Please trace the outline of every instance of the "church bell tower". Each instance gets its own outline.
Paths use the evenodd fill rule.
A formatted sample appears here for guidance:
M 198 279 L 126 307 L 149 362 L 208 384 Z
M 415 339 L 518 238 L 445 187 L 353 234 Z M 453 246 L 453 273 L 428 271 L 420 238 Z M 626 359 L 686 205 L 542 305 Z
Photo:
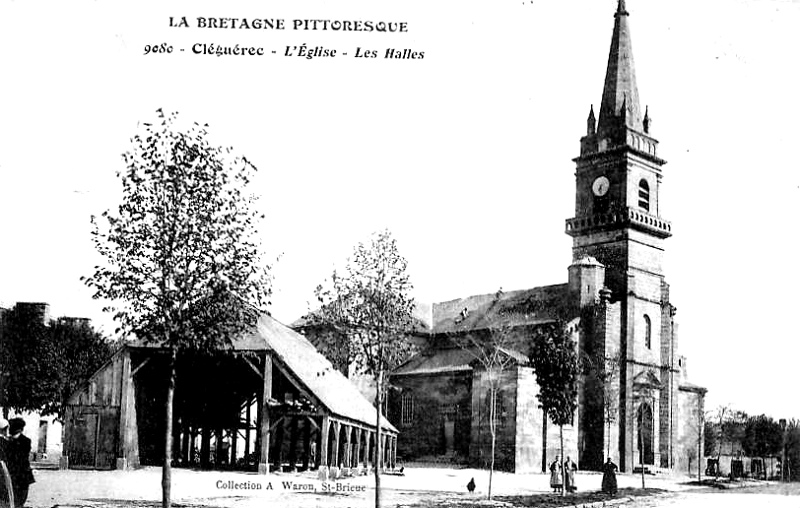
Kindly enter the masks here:
M 619 308 L 619 328 L 611 334 L 593 338 L 595 350 L 620 352 L 623 364 L 620 370 L 619 433 L 618 438 L 620 466 L 629 471 L 641 464 L 670 468 L 672 435 L 671 410 L 673 395 L 673 355 L 672 310 L 662 264 L 665 239 L 672 235 L 672 225 L 661 216 L 660 193 L 664 162 L 658 155 L 658 142 L 651 133 L 652 122 L 648 108 L 641 109 L 636 80 L 627 10 L 624 0 L 618 0 L 599 115 L 591 107 L 586 126 L 586 135 L 580 139 L 580 154 L 576 159 L 576 184 L 575 217 L 566 220 L 566 233 L 573 238 L 573 259 L 578 260 L 590 255 L 605 266 L 605 285 L 611 292 L 610 301 Z

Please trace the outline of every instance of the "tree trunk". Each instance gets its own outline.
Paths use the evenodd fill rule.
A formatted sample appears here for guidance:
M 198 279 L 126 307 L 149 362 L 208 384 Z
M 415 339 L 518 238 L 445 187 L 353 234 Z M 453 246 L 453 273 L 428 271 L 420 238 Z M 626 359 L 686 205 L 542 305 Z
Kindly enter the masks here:
M 542 472 L 547 474 L 547 431 L 548 417 L 546 407 L 542 406 L 543 417 L 542 418 Z
M 564 460 L 564 452 L 563 429 L 563 424 L 559 426 L 560 449 L 560 453 L 559 462 L 556 467 L 561 469 L 561 474 L 562 478 L 561 485 L 561 496 L 565 496 L 566 492 L 565 490 L 566 478 L 566 472 L 563 466 Z
M 701 429 L 698 434 L 697 451 L 697 459 L 698 457 L 697 466 L 698 470 L 697 475 L 698 482 L 702 481 L 702 473 L 701 458 L 702 452 L 701 454 L 702 440 L 702 425 L 699 425 L 699 429 Z
M 643 434 L 642 429 L 644 421 L 644 417 L 643 415 L 641 421 L 638 422 L 639 448 L 640 469 L 641 477 L 642 489 L 645 489 L 645 483 L 644 460 L 644 445 Z
M 493 473 L 495 462 L 496 429 L 495 416 L 496 391 L 490 387 L 490 404 L 489 419 L 490 417 L 489 425 L 491 440 L 490 473 L 489 474 L 488 491 L 487 499 L 491 500 Z
M 173 423 L 173 406 L 176 375 L 176 362 L 177 352 L 173 347 L 170 351 L 169 370 L 168 386 L 166 402 L 166 418 L 164 439 L 165 437 L 164 460 L 162 470 L 162 508 L 171 508 L 171 471 L 172 449 L 173 435 L 172 437 Z
M 380 500 L 380 478 L 382 463 L 382 450 L 381 427 L 382 409 L 383 399 L 382 401 L 383 370 L 379 369 L 377 378 L 376 411 L 377 415 L 376 424 L 376 437 L 375 460 L 374 468 L 375 480 L 375 508 L 380 508 L 381 505 Z

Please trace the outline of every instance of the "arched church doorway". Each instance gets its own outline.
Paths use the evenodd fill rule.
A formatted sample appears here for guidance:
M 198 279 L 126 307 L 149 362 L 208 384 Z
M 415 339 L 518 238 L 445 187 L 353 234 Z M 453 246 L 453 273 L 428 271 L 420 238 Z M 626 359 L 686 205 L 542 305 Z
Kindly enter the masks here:
M 654 425 L 653 418 L 653 411 L 649 404 L 643 402 L 640 406 L 637 412 L 637 425 L 639 430 L 637 442 L 640 455 L 639 458 L 642 464 L 649 465 L 654 465 L 654 434 L 653 429 Z

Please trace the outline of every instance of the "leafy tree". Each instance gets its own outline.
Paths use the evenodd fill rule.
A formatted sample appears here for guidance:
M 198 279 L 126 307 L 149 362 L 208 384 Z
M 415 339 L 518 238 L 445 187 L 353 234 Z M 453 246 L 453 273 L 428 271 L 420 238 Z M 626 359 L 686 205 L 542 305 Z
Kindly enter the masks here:
M 731 443 L 732 447 L 737 447 L 741 448 L 744 440 L 746 425 L 749 418 L 747 413 L 739 410 L 731 409 L 726 415 L 722 423 L 721 434 L 723 442 Z
M 578 378 L 579 371 L 576 347 L 563 322 L 559 320 L 552 324 L 539 327 L 532 343 L 530 358 L 533 365 L 539 390 L 538 398 L 553 423 L 559 426 L 560 438 L 560 456 L 562 461 L 564 454 L 563 430 L 564 425 L 572 424 L 577 406 Z M 562 496 L 566 494 L 562 482 Z
M 5 385 L 3 391 L 6 400 L 0 404 L 6 411 L 9 407 L 19 411 L 38 411 L 44 414 L 55 414 L 62 417 L 65 404 L 72 392 L 92 375 L 111 355 L 114 344 L 92 328 L 88 323 L 75 324 L 60 320 L 48 324 L 12 310 L 6 315 L 0 328 L 0 361 L 4 367 Z
M 38 411 L 60 399 L 60 381 L 57 367 L 59 359 L 53 347 L 48 326 L 40 319 L 32 319 L 15 308 L 5 314 L 0 325 L 0 359 L 4 376 L 3 397 L 3 409 L 6 417 L 8 408 L 12 408 L 18 411 Z
M 98 368 L 110 358 L 117 344 L 93 329 L 89 323 L 73 324 L 59 320 L 50 327 L 51 347 L 57 360 L 57 365 L 59 376 L 60 396 L 50 404 L 45 407 L 45 411 L 63 416 L 66 403 L 74 391 L 93 375 Z
M 765 415 L 760 415 L 749 418 L 746 424 L 743 445 L 744 450 L 746 454 L 752 457 L 759 457 L 763 459 L 767 457 L 776 455 L 780 452 L 783 442 L 783 432 L 779 423 Z
M 510 349 L 513 345 L 513 337 L 511 328 L 498 323 L 489 317 L 485 317 L 486 333 L 477 332 L 451 335 L 451 340 L 458 346 L 471 354 L 483 370 L 482 382 L 486 387 L 489 410 L 488 421 L 491 440 L 491 448 L 489 477 L 487 498 L 491 500 L 493 472 L 495 466 L 497 425 L 498 421 L 497 408 L 498 395 L 502 390 L 506 382 L 505 373 L 518 361 L 518 357 Z M 503 294 L 499 289 L 485 316 L 492 316 L 494 310 L 499 304 Z
M 407 357 L 413 349 L 407 338 L 415 326 L 412 315 L 414 302 L 410 295 L 412 287 L 407 271 L 407 261 L 399 254 L 395 240 L 387 229 L 374 234 L 368 244 L 358 243 L 342 274 L 334 271 L 330 280 L 317 287 L 316 294 L 322 308 L 310 316 L 319 326 L 327 326 L 346 337 L 358 370 L 374 377 L 376 385 L 376 411 L 375 506 L 380 508 L 380 472 L 383 453 L 381 435 L 382 408 L 386 389 L 385 375 Z
M 716 478 L 719 477 L 720 470 L 719 466 L 720 458 L 724 448 L 729 448 L 728 453 L 733 454 L 737 449 L 742 449 L 748 415 L 744 412 L 736 410 L 729 405 L 721 405 L 708 414 L 704 426 L 704 447 L 706 456 L 716 452 L 717 459 Z
M 205 125 L 179 126 L 177 113 L 165 114 L 159 109 L 156 122 L 142 124 L 140 133 L 134 136 L 130 150 L 123 155 L 126 168 L 117 173 L 122 185 L 122 201 L 117 210 L 103 212 L 102 220 L 94 221 L 93 243 L 106 264 L 97 267 L 92 275 L 84 279 L 87 285 L 95 290 L 95 297 L 110 301 L 106 310 L 112 311 L 122 330 L 165 348 L 169 355 L 169 374 L 166 389 L 164 458 L 162 474 L 163 507 L 170 507 L 173 407 L 177 356 L 185 352 L 212 352 L 230 345 L 234 336 L 252 325 L 257 318 L 257 308 L 268 306 L 271 293 L 270 266 L 263 262 L 257 227 L 263 217 L 254 208 L 254 197 L 244 193 L 256 169 L 245 157 L 231 156 L 231 150 L 212 146 Z

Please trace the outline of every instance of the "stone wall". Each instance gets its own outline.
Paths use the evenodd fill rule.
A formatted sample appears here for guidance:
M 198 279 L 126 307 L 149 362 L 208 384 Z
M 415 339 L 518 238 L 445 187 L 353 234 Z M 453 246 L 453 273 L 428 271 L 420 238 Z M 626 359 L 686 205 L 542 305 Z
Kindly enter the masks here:
M 452 422 L 453 442 L 449 460 L 466 461 L 469 456 L 469 448 L 471 439 L 472 403 L 472 371 L 426 375 L 394 376 L 391 381 L 395 388 L 389 393 L 388 418 L 400 431 L 397 444 L 398 458 L 407 461 L 440 457 L 448 455 L 445 422 Z M 405 392 L 411 394 L 413 410 L 409 423 L 402 420 L 402 397 Z
M 677 409 L 678 415 L 677 441 L 674 453 L 675 469 L 693 476 L 698 474 L 698 459 L 699 458 L 701 473 L 705 471 L 705 465 L 702 434 L 704 406 L 704 394 L 698 390 L 681 387 L 678 393 Z
M 497 402 L 495 449 L 495 470 L 514 471 L 516 466 L 517 402 L 517 368 L 512 368 L 496 374 Z M 472 402 L 472 420 L 473 438 L 470 448 L 470 461 L 475 467 L 488 468 L 491 460 L 491 446 L 492 438 L 490 428 L 490 398 L 491 374 L 480 368 L 475 373 L 473 379 Z

